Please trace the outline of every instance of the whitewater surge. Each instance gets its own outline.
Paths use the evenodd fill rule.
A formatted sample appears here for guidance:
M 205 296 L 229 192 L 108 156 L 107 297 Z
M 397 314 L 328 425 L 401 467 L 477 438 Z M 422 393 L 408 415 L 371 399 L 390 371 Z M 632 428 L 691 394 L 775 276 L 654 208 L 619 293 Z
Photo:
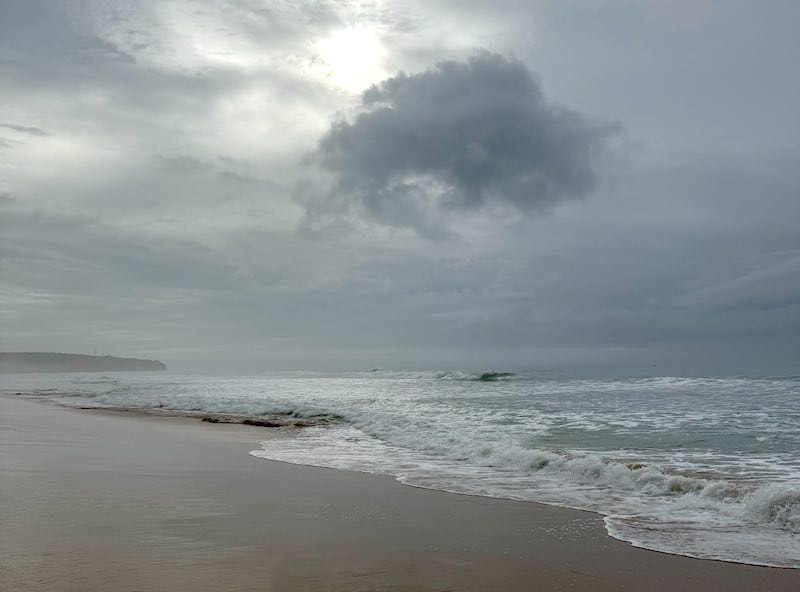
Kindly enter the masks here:
M 405 484 L 454 492 L 552 504 L 603 513 L 608 534 L 641 547 L 689 556 L 800 569 L 800 380 L 796 378 L 674 378 L 598 380 L 557 379 L 502 372 L 393 372 L 377 369 L 370 372 L 332 376 L 294 374 L 240 378 L 145 375 L 30 377 L 15 389 L 70 405 L 136 408 L 252 418 L 261 425 L 306 426 L 302 429 L 280 428 L 253 455 L 265 459 L 392 475 Z

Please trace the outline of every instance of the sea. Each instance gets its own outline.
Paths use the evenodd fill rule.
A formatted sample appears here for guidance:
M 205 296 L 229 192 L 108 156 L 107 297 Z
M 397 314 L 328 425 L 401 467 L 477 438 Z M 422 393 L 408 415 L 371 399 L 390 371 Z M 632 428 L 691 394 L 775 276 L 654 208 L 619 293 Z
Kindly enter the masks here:
M 679 377 L 582 379 L 529 373 L 435 371 L 427 372 L 374 371 L 332 374 L 303 372 L 267 374 L 247 377 L 187 376 L 164 373 L 5 375 L 0 385 L 6 393 L 48 399 L 67 406 L 121 408 L 278 421 L 287 427 L 272 428 L 253 456 L 269 460 L 388 475 L 407 485 L 463 494 L 541 503 L 593 511 L 603 516 L 608 535 L 647 549 L 693 557 L 800 569 L 800 377 Z

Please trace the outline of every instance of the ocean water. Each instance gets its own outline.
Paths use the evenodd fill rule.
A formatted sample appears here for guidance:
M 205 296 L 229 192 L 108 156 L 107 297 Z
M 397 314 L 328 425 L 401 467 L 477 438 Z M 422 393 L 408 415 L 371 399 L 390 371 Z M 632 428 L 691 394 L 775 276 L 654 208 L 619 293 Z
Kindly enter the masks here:
M 800 569 L 800 378 L 685 378 L 675 377 L 597 380 L 452 372 L 409 373 L 376 371 L 352 374 L 287 374 L 250 377 L 194 377 L 166 374 L 64 375 L 19 375 L 2 377 L 2 390 L 52 399 L 64 405 L 141 408 L 301 419 L 311 427 L 277 429 L 252 455 L 266 459 L 392 475 L 405 484 L 459 493 L 539 502 L 594 511 L 603 515 L 609 535 L 648 549 L 689 556 Z

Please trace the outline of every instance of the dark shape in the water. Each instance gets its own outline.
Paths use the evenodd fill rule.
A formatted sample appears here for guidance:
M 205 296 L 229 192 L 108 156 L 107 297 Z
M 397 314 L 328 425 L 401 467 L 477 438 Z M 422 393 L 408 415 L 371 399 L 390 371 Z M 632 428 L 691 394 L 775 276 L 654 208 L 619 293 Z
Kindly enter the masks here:
M 161 361 L 130 358 L 119 358 L 107 355 L 101 356 L 45 352 L 0 352 L 0 373 L 19 373 L 86 372 L 145 371 L 165 371 L 166 367 Z
M 496 381 L 500 379 L 509 377 L 514 376 L 514 373 L 508 372 L 496 372 L 492 371 L 480 375 L 477 380 L 487 382 Z

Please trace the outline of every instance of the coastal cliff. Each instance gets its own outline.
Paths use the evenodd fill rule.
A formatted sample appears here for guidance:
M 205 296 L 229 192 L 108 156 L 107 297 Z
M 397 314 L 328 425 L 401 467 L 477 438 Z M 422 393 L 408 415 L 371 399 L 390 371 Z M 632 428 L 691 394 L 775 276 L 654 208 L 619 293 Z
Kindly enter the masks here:
M 130 358 L 119 358 L 108 355 L 100 356 L 45 352 L 0 352 L 0 373 L 49 372 L 94 372 L 133 371 L 165 371 L 166 367 L 161 361 Z

